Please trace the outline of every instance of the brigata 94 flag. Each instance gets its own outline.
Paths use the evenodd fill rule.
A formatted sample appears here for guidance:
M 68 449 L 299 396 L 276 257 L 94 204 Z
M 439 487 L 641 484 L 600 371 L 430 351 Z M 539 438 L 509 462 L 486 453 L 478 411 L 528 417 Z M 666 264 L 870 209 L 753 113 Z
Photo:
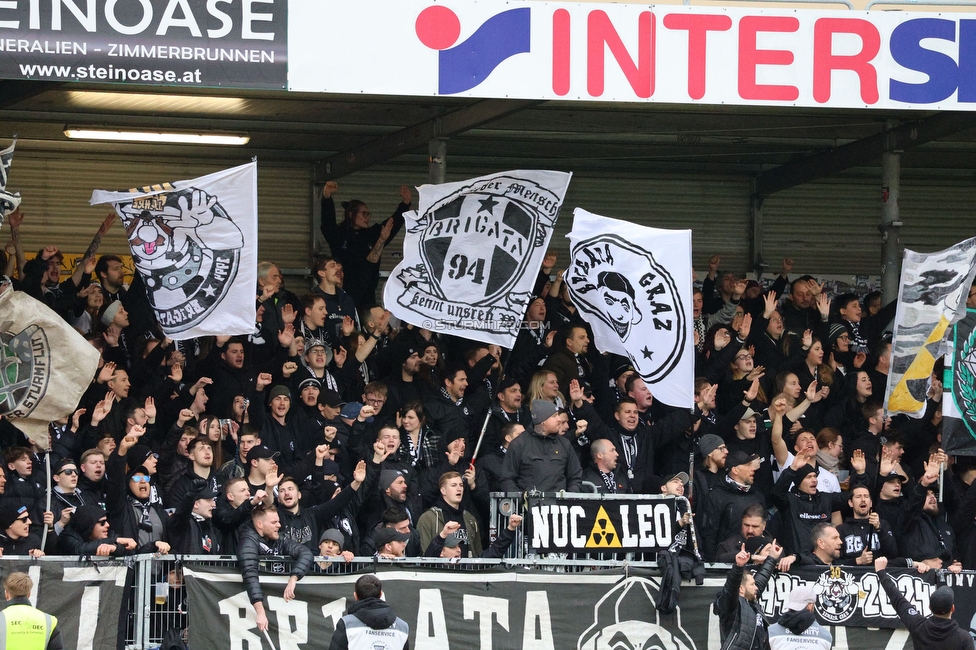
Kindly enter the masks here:
M 513 346 L 571 178 L 571 173 L 547 171 L 508 171 L 459 182 L 435 185 L 424 185 L 419 188 L 419 211 L 405 213 L 406 228 L 403 259 L 393 271 L 384 289 L 384 300 L 388 309 L 401 320 L 417 326 L 508 348 Z
M 144 281 L 149 299 L 162 330 L 170 339 L 183 340 L 201 336 L 250 334 L 255 326 L 255 296 L 257 277 L 257 163 L 250 163 L 191 180 L 160 184 L 120 192 L 94 190 L 90 204 L 112 203 L 125 228 L 135 267 Z
M 891 355 L 891 364 L 885 396 L 887 412 L 892 415 L 901 413 L 920 419 L 925 413 L 927 394 L 935 361 L 945 353 L 947 336 L 951 325 L 965 317 L 968 291 L 976 274 L 976 238 L 971 238 L 944 250 L 932 253 L 919 253 L 906 249 L 904 253 Z
M 63 319 L 41 302 L 24 293 L 13 290 L 10 284 L 0 283 L 0 415 L 8 419 L 35 443 L 47 449 L 49 422 L 72 414 L 98 368 L 99 352 Z
M 565 279 L 571 299 L 593 330 L 596 345 L 601 350 L 627 356 L 656 399 L 671 406 L 691 408 L 694 404 L 694 365 L 693 342 L 691 337 L 692 305 L 691 231 L 648 228 L 625 221 L 599 216 L 577 207 L 574 213 L 573 231 L 569 233 L 571 252 Z

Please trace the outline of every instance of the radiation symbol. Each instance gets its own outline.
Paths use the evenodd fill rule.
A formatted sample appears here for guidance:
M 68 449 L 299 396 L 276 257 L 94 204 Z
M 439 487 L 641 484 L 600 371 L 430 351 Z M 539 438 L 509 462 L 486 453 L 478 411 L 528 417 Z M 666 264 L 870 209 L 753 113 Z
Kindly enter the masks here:
M 602 505 L 597 514 L 595 523 L 590 533 L 588 540 L 586 544 L 586 548 L 622 548 L 619 536 L 614 526 Z

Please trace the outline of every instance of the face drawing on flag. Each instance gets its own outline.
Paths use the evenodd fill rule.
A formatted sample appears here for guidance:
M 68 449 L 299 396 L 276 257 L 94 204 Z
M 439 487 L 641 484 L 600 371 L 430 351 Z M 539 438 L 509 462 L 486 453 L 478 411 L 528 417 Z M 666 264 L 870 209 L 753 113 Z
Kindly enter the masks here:
M 604 304 L 605 312 L 611 324 L 622 341 L 627 342 L 632 326 L 641 322 L 641 313 L 635 303 L 636 296 L 633 287 L 626 277 L 616 271 L 603 271 L 597 277 L 597 287 Z
M 658 381 L 668 374 L 679 362 L 683 354 L 687 337 L 685 311 L 674 280 L 668 270 L 656 262 L 651 253 L 614 234 L 603 234 L 577 243 L 571 250 L 570 266 L 566 273 L 567 286 L 574 303 L 584 312 L 593 315 L 610 327 L 619 340 L 618 348 L 625 349 L 638 373 L 646 381 Z
M 634 577 L 624 579 L 600 599 L 594 608 L 594 623 L 579 637 L 577 650 L 613 650 L 619 648 L 638 648 L 650 650 L 697 650 L 694 642 L 680 624 L 679 617 L 677 629 L 670 630 L 659 623 L 659 616 L 651 590 L 659 591 L 653 582 L 645 578 Z
M 191 187 L 138 198 L 115 206 L 126 230 L 135 266 L 144 277 L 150 302 L 156 310 L 161 325 L 173 331 L 181 331 L 191 328 L 204 319 L 223 298 L 237 274 L 240 258 L 240 250 L 244 244 L 242 233 L 221 205 L 217 197 Z

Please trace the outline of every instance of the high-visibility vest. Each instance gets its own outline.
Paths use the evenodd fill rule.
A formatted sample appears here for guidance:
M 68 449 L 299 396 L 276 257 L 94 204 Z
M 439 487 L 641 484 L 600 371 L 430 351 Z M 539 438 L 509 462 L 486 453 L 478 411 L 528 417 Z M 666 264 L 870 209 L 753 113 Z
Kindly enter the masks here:
M 25 604 L 15 604 L 0 611 L 0 650 L 45 650 L 57 624 L 57 618 Z

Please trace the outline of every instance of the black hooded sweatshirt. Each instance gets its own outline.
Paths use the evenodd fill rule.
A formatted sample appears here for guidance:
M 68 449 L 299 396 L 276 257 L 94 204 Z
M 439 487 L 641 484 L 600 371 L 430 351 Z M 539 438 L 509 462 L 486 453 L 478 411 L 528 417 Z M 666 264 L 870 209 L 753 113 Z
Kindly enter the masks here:
M 879 571 L 878 575 L 882 585 L 890 601 L 908 630 L 915 648 L 938 648 L 942 650 L 973 650 L 973 640 L 969 633 L 960 627 L 956 621 L 935 616 L 925 617 L 902 595 L 893 577 L 885 571 Z

